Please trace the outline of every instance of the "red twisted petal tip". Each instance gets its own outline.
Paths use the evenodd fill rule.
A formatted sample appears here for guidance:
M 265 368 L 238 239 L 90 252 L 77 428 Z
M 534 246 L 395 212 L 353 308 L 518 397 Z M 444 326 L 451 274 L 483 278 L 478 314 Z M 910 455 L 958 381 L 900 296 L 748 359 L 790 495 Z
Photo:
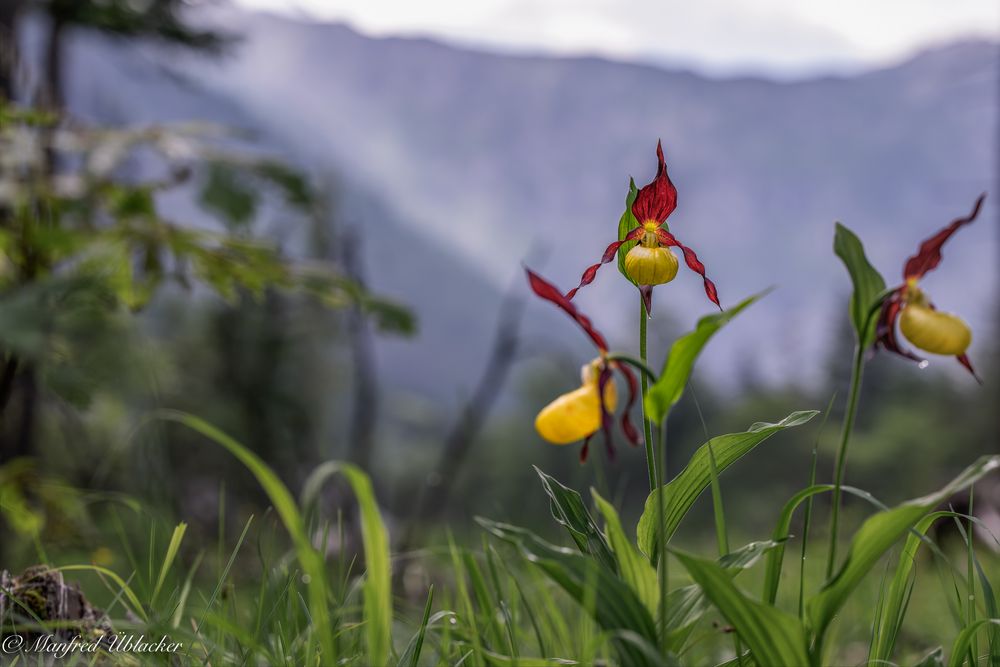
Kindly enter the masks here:
M 716 305 L 721 311 L 722 309 L 718 296 L 718 292 L 714 282 L 709 279 L 706 275 L 706 269 L 704 265 L 698 258 L 694 250 L 680 243 L 672 233 L 661 228 L 656 231 L 659 242 L 663 245 L 669 247 L 677 247 L 682 250 L 687 266 L 702 277 L 704 285 L 705 292 L 710 301 Z
M 658 161 L 657 174 L 651 182 L 639 190 L 632 206 L 632 211 L 640 225 L 651 220 L 662 224 L 675 209 L 677 204 L 677 192 L 668 175 L 661 143 L 658 141 L 656 152 Z
M 606 363 L 601 370 L 598 381 L 598 396 L 599 396 L 602 421 L 601 429 L 603 433 L 607 454 L 609 461 L 615 460 L 615 452 L 613 444 L 612 431 L 613 418 L 605 403 L 605 390 L 609 381 L 613 381 L 611 368 Z
M 620 371 L 625 378 L 627 382 L 629 390 L 629 397 L 622 414 L 621 423 L 622 430 L 629 442 L 633 446 L 637 446 L 642 443 L 642 439 L 638 431 L 631 421 L 631 411 L 637 400 L 640 392 L 638 379 L 629 367 L 619 362 L 614 362 L 615 367 Z
M 899 287 L 887 298 L 883 304 L 876 327 L 876 339 L 874 344 L 876 349 L 880 347 L 888 351 L 918 363 L 925 361 L 912 352 L 901 347 L 898 340 L 896 323 L 902 307 L 903 287 Z
M 943 245 L 958 229 L 973 222 L 979 214 L 986 196 L 985 192 L 977 199 L 971 212 L 967 216 L 956 219 L 932 236 L 922 242 L 916 254 L 908 258 L 904 266 L 903 276 L 905 280 L 918 279 L 938 266 L 942 258 L 941 251 Z
M 584 441 L 581 449 L 579 455 L 579 461 L 581 465 L 587 461 L 589 453 L 589 449 L 590 439 L 594 436 L 592 435 L 587 437 Z
M 611 243 L 605 250 L 599 263 L 592 265 L 585 270 L 578 286 L 567 292 L 566 298 L 571 301 L 575 296 L 579 289 L 593 282 L 600 267 L 612 261 L 615 257 L 619 249 L 624 243 L 636 240 L 641 236 L 644 231 L 641 227 L 637 227 L 626 235 L 624 239 Z
M 957 361 L 969 371 L 980 385 L 984 384 L 980 376 L 976 372 L 967 354 L 963 354 L 956 356 Z
M 529 284 L 532 290 L 537 296 L 554 304 L 568 314 L 583 330 L 594 343 L 600 351 L 607 352 L 608 344 L 602 334 L 595 329 L 590 319 L 581 313 L 556 287 L 534 272 L 526 268 L 525 270 L 529 280 Z
M 651 316 L 652 300 L 652 295 L 653 285 L 641 285 L 639 288 L 640 294 L 644 305 L 645 311 L 647 316 Z

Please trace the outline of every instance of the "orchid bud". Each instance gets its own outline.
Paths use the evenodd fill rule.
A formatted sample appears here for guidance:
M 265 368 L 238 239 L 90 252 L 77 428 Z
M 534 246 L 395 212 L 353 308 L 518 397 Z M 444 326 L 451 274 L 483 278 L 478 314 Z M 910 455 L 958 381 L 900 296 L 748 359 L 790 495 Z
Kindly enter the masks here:
M 535 427 L 540 436 L 552 444 L 563 445 L 586 439 L 602 427 L 602 412 L 599 391 L 599 377 L 602 360 L 597 359 L 581 368 L 582 386 L 557 398 L 540 411 L 535 421 Z M 604 395 L 604 407 L 609 412 L 614 411 L 617 401 L 617 395 L 614 383 L 609 381 L 605 384 Z

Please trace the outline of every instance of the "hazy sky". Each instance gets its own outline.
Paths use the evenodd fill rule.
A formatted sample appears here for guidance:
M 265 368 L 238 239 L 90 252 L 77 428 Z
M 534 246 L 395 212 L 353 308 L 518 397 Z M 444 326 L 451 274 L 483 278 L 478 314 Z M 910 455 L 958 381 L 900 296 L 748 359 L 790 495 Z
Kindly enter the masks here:
M 686 63 L 714 72 L 753 71 L 794 74 L 890 62 L 924 46 L 970 35 L 1000 38 L 1000 3 L 996 0 L 697 0 L 693 2 L 636 0 L 236 0 L 243 5 L 344 21 L 369 34 L 420 34 L 497 48 L 565 53 L 585 52 L 662 62 Z

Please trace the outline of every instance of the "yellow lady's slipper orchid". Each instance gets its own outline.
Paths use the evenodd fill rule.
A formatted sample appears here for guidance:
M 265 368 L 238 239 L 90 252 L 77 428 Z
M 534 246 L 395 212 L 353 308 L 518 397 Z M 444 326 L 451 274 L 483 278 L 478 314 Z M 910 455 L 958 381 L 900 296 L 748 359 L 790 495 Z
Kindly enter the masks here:
M 678 258 L 669 250 L 660 245 L 654 230 L 647 230 L 644 235 L 642 241 L 631 249 L 625 256 L 626 275 L 639 286 L 652 286 L 668 283 L 676 277 L 679 266 Z
M 891 290 L 883 302 L 876 330 L 876 346 L 915 361 L 923 361 L 918 355 L 900 346 L 896 333 L 897 325 L 900 333 L 917 348 L 933 354 L 952 355 L 975 377 L 979 379 L 966 352 L 972 340 L 972 334 L 968 325 L 959 316 L 938 311 L 928 297 L 918 286 L 920 280 L 941 263 L 943 245 L 958 229 L 973 222 L 979 214 L 986 194 L 978 198 L 970 214 L 956 219 L 933 235 L 922 242 L 916 254 L 908 258 L 903 269 L 903 283 Z
M 599 386 L 600 370 L 604 362 L 599 358 L 582 367 L 581 372 L 582 386 L 557 398 L 540 411 L 535 421 L 535 426 L 540 436 L 552 444 L 564 445 L 584 440 L 594 434 L 601 428 L 603 415 L 614 410 L 617 404 L 617 394 L 614 382 L 608 381 L 604 388 L 604 405 L 602 410 Z
M 617 359 L 609 358 L 607 341 L 588 318 L 554 285 L 530 270 L 526 269 L 530 287 L 537 296 L 555 305 L 573 319 L 598 350 L 600 355 L 581 369 L 582 382 L 581 387 L 557 398 L 539 413 L 535 422 L 536 429 L 542 438 L 554 444 L 563 445 L 578 441 L 584 441 L 579 456 L 582 464 L 588 457 L 590 439 L 599 430 L 604 431 L 606 448 L 609 459 L 615 458 L 611 430 L 617 399 L 614 378 L 616 370 L 628 388 L 628 398 L 620 417 L 621 430 L 632 447 L 641 444 L 641 437 L 629 414 L 640 397 L 639 381 L 629 367 Z
M 706 275 L 706 268 L 693 249 L 683 244 L 668 230 L 666 220 L 677 207 L 677 192 L 668 175 L 662 145 L 658 142 L 656 152 L 658 165 L 655 177 L 649 184 L 638 190 L 630 208 L 631 215 L 638 224 L 620 239 L 607 246 L 599 262 L 585 269 L 577 286 L 565 294 L 566 299 L 572 300 L 581 288 L 593 282 L 601 266 L 614 260 L 623 244 L 639 241 L 626 255 L 624 262 L 626 275 L 638 285 L 647 313 L 651 312 L 652 286 L 670 282 L 677 274 L 678 260 L 667 248 L 680 248 L 688 267 L 702 277 L 705 293 L 709 300 L 721 309 L 716 286 Z
M 965 354 L 972 340 L 972 334 L 968 325 L 960 318 L 954 314 L 941 312 L 930 307 L 922 291 L 914 286 L 909 288 L 906 298 L 907 302 L 901 310 L 899 324 L 900 330 L 904 337 L 918 348 L 932 354 L 957 356 Z

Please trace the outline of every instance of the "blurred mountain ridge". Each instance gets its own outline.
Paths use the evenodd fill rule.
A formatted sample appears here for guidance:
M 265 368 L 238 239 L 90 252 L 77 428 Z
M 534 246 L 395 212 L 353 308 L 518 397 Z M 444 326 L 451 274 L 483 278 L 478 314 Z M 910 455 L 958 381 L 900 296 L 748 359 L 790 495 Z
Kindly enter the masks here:
M 230 55 L 218 62 L 81 35 L 73 44 L 71 105 L 85 118 L 138 123 L 196 117 L 252 129 L 306 168 L 337 173 L 344 183 L 343 219 L 364 229 L 367 268 L 373 287 L 411 303 L 423 323 L 420 338 L 382 343 L 379 362 L 403 389 L 453 391 L 474 381 L 488 348 L 496 308 L 526 259 L 567 289 L 614 238 L 630 174 L 641 187 L 655 172 L 654 142 L 661 137 L 680 200 L 670 228 L 702 257 L 726 304 L 773 284 L 780 289 L 745 315 L 726 341 L 716 342 L 704 365 L 713 378 L 727 380 L 750 363 L 765 379 L 814 380 L 838 326 L 849 281 L 831 250 L 834 220 L 842 221 L 862 235 L 872 259 L 891 283 L 920 240 L 968 209 L 979 192 L 993 191 L 982 219 L 948 244 L 944 264 L 926 283 L 939 305 L 970 320 L 980 340 L 988 338 L 997 299 L 997 129 L 1000 44 L 967 41 L 936 48 L 893 66 L 860 74 L 782 83 L 754 77 L 708 78 L 693 73 L 599 58 L 491 54 L 413 38 L 369 38 L 341 24 L 315 24 L 229 9 L 208 19 L 244 37 Z M 580 304 L 616 342 L 632 348 L 637 296 L 610 264 L 580 297 Z M 694 274 L 683 272 L 675 283 L 656 290 L 654 329 L 671 321 L 686 329 L 711 309 Z M 530 305 L 528 333 L 583 360 L 584 338 L 542 303 Z

